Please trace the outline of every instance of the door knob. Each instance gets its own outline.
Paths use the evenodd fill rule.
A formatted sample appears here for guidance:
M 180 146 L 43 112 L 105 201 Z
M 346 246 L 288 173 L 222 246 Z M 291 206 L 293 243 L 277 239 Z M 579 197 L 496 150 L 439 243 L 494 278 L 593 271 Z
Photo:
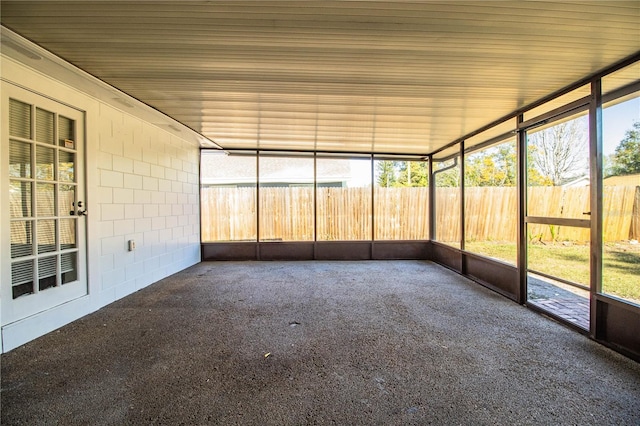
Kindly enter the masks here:
M 73 210 L 70 211 L 70 215 L 72 216 L 76 215 L 81 216 L 86 216 L 87 212 L 87 210 L 81 210 L 82 206 L 83 208 L 83 202 L 81 201 L 76 202 L 78 203 L 74 202 L 73 201 L 72 206 L 76 207 L 77 205 L 78 209 L 77 211 Z

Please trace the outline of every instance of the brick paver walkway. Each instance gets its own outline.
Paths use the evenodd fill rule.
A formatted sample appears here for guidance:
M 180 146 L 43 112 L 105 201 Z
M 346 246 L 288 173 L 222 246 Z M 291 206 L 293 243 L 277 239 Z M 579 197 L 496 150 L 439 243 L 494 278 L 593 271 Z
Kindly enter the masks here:
M 528 303 L 532 304 L 544 310 L 578 326 L 586 330 L 589 330 L 590 312 L 589 299 L 561 288 L 541 279 L 535 278 L 530 276 L 528 280 Z
M 530 302 L 549 312 L 554 314 L 567 321 L 575 324 L 584 329 L 589 329 L 589 304 L 587 300 L 577 296 L 574 298 L 540 299 L 531 300 Z

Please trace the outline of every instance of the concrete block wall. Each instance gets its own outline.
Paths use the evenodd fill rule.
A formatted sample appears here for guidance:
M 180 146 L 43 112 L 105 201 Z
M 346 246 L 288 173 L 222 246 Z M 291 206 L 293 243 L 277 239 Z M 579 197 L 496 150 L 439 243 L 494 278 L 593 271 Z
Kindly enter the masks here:
M 191 144 L 158 127 L 105 104 L 99 104 L 98 127 L 97 176 L 98 186 L 93 205 L 98 206 L 100 269 L 100 304 L 107 304 L 200 261 L 199 188 L 199 150 Z M 128 251 L 129 240 L 135 241 L 135 250 Z

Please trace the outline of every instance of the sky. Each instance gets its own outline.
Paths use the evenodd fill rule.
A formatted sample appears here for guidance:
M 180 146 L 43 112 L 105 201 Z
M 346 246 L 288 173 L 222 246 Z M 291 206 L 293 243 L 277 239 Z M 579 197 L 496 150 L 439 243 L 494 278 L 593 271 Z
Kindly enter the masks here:
M 640 96 L 629 101 L 624 102 L 608 108 L 603 109 L 603 149 L 605 156 L 613 153 L 620 142 L 625 136 L 626 131 L 631 129 L 634 121 L 640 121 Z

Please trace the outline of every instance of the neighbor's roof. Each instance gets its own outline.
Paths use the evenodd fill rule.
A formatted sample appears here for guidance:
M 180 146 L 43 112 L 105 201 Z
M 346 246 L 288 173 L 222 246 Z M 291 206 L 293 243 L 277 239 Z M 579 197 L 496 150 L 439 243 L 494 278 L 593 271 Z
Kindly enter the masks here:
M 207 154 L 206 150 L 201 157 L 201 183 L 205 185 L 210 184 L 220 185 L 224 184 L 255 183 L 256 179 L 256 158 L 248 156 L 235 157 L 231 162 L 226 155 Z M 313 158 L 260 157 L 259 175 L 260 183 L 299 183 L 314 184 L 314 171 Z M 317 183 L 330 182 L 346 182 L 352 178 L 350 161 L 323 161 L 319 160 L 316 167 Z

